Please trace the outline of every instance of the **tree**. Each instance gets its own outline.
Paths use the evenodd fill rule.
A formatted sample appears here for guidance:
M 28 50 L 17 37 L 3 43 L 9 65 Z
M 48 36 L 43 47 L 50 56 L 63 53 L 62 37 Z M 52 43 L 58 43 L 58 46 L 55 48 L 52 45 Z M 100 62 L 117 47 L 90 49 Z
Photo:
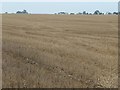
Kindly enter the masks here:
M 15 13 L 20 14 L 27 14 L 29 13 L 25 10 L 21 11 L 18 11 Z
M 26 14 L 29 13 L 25 10 L 23 10 L 22 13 Z
M 18 14 L 23 13 L 20 11 L 15 12 Z
M 96 15 L 100 15 L 100 11 L 98 10 L 97 10 L 93 13 Z
M 83 13 L 80 12 L 78 13 L 77 14 L 77 15 L 81 15 Z
M 5 12 L 5 14 L 8 14 L 8 12 Z
M 108 12 L 105 14 L 111 15 L 113 13 Z
M 118 15 L 118 12 L 113 12 L 114 15 Z
M 86 13 L 86 11 L 83 11 L 84 16 Z
M 89 13 L 89 15 L 92 15 L 92 13 Z
M 68 15 L 68 13 L 66 12 L 60 12 L 57 14 L 64 15 Z
M 70 15 L 76 15 L 74 13 L 70 13 Z

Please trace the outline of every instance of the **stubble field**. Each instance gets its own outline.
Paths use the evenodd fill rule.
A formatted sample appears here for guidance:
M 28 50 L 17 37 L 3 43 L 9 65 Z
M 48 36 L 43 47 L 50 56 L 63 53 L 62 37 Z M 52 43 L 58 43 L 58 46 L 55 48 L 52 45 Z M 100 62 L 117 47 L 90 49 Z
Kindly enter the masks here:
M 2 83 L 3 88 L 10 87 L 18 88 L 22 87 L 31 88 L 45 88 L 43 87 L 52 88 L 84 88 L 88 87 L 92 88 L 103 87 L 117 87 L 118 77 L 118 29 L 117 16 L 113 15 L 107 16 L 98 16 L 92 15 L 94 16 L 76 15 L 17 15 L 11 14 L 5 15 L 5 14 L 1 16 L 3 20 L 2 23 L 2 60 L 3 76 L 2 74 L 3 81 L 3 85 Z

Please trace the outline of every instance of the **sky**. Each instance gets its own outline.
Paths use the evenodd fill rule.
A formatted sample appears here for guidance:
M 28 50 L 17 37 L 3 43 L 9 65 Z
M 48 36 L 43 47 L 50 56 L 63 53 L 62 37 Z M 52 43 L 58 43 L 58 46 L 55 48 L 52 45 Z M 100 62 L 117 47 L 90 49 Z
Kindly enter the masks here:
M 72 13 L 70 12 L 76 13 L 86 11 L 90 13 L 92 13 L 96 10 L 100 10 L 100 11 L 105 13 L 106 12 L 115 12 L 113 11 L 117 12 L 118 10 L 118 2 L 2 2 L 2 12 L 5 13 L 3 12 L 15 13 L 17 11 L 22 11 L 24 9 L 28 11 L 29 13 L 33 13 L 48 14 L 52 14 L 64 11 L 65 12 Z

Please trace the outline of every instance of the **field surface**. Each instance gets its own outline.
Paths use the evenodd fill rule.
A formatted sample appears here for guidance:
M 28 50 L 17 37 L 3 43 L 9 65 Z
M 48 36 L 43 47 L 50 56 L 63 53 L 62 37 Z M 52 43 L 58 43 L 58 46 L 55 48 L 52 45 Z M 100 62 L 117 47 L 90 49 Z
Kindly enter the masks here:
M 21 88 L 19 87 L 30 88 L 45 88 L 43 87 L 52 88 L 84 88 L 88 87 L 92 88 L 101 87 L 117 87 L 118 77 L 118 66 L 118 31 L 117 16 L 97 16 L 91 15 L 93 16 L 75 15 L 13 15 L 5 15 L 1 15 L 3 20 L 2 25 L 2 53 L 3 61 L 2 59 L 3 76 L 2 74 L 3 82 L 3 88 L 8 87 Z

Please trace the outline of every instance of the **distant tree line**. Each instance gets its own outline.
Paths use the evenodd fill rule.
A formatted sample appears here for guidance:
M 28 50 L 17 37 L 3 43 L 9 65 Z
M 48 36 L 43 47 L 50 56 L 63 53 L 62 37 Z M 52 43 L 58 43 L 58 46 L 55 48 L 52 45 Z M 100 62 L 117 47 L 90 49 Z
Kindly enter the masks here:
M 57 15 L 120 15 L 120 12 L 112 12 L 114 13 L 109 12 L 103 13 L 98 10 L 97 10 L 95 11 L 93 12 L 95 13 L 89 13 L 85 11 L 84 10 L 81 14 L 81 12 L 75 13 L 71 12 L 73 13 L 62 12 L 54 13 Z M 17 11 L 16 14 L 30 14 L 26 11 L 28 10 L 25 10 L 21 11 Z M 8 12 L 5 12 L 5 14 L 8 14 Z
M 16 14 L 28 14 L 27 10 L 22 10 L 24 11 L 17 11 Z M 11 13 L 5 12 L 5 14 L 9 14 Z M 16 13 L 12 13 L 10 14 L 14 14 Z
M 120 16 L 120 11 L 119 13 L 117 12 L 112 12 L 114 13 L 109 12 L 103 13 L 98 10 L 97 10 L 95 11 L 93 12 L 95 13 L 89 13 L 85 11 L 84 10 L 81 14 L 81 12 L 76 13 L 72 13 L 62 12 L 56 13 L 54 14 L 63 15 L 118 15 L 119 14 Z

